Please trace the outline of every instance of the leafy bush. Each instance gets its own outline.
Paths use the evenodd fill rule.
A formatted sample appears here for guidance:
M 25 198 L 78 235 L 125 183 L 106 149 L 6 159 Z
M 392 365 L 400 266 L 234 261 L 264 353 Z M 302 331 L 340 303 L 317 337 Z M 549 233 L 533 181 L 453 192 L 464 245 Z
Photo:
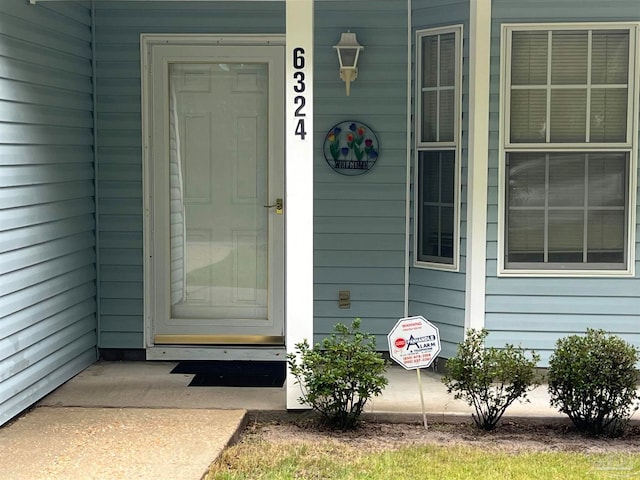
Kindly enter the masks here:
M 590 434 L 607 434 L 613 436 L 621 435 L 626 429 L 630 416 L 637 410 L 636 375 L 635 365 L 638 361 L 638 350 L 617 336 L 608 334 L 602 330 L 587 329 L 586 336 L 573 335 L 557 340 L 555 351 L 550 358 L 548 374 L 548 390 L 551 396 L 550 405 L 559 408 L 560 412 L 567 414 L 578 430 Z
M 484 347 L 484 341 L 488 334 L 485 329 L 479 330 L 469 329 L 465 340 L 459 345 L 457 355 L 447 361 L 446 365 L 448 373 L 443 377 L 448 393 L 455 392 L 455 399 L 463 399 L 476 410 L 472 417 L 478 427 L 485 430 L 492 430 L 510 405 L 517 399 L 529 401 L 526 397 L 528 391 L 538 385 L 535 381 L 535 367 L 540 357 L 533 351 L 531 361 L 526 358 L 524 349 L 508 344 L 502 349 Z
M 384 373 L 388 363 L 376 352 L 374 336 L 359 331 L 361 320 L 356 317 L 350 328 L 342 324 L 336 324 L 334 328 L 335 332 L 311 349 L 307 341 L 296 344 L 296 352 L 288 355 L 288 364 L 291 372 L 301 386 L 303 394 L 300 400 L 303 404 L 309 405 L 320 414 L 321 420 L 325 425 L 336 428 L 347 429 L 355 427 L 366 403 L 369 399 L 380 394 L 388 383 Z

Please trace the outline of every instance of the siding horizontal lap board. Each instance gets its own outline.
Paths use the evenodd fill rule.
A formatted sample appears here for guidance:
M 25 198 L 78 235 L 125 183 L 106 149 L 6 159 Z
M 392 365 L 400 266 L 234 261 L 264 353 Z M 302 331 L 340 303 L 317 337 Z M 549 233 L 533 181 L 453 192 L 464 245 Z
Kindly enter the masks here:
M 541 366 L 546 366 L 557 339 L 568 335 L 583 333 L 587 327 L 600 328 L 622 337 L 636 346 L 640 346 L 640 278 L 638 274 L 639 228 L 636 224 L 635 277 L 617 278 L 497 278 L 498 261 L 498 177 L 501 160 L 498 154 L 499 145 L 500 43 L 501 25 L 505 23 L 611 22 L 640 22 L 640 8 L 635 0 L 609 0 L 605 2 L 594 0 L 571 0 L 536 2 L 521 2 L 517 0 L 493 0 L 492 44 L 491 49 L 491 70 L 489 198 L 487 240 L 487 303 L 486 326 L 490 331 L 487 342 L 498 347 L 507 343 L 521 343 L 523 347 L 537 349 L 541 354 Z
M 322 267 L 375 267 L 390 268 L 395 267 L 404 260 L 404 254 L 401 252 L 375 251 L 368 250 L 348 251 L 342 251 L 338 252 L 329 250 L 316 250 L 314 253 L 314 264 L 315 268 Z M 390 286 L 385 284 L 385 287 L 390 288 Z
M 31 5 L 20 0 L 2 0 L 0 7 L 0 425 L 96 360 L 96 334 L 94 205 L 90 10 L 80 5 Z
M 349 284 L 370 285 L 375 285 L 379 284 L 388 285 L 402 285 L 404 280 L 404 275 L 401 269 L 396 266 L 390 267 L 373 267 L 369 265 L 363 267 L 340 268 L 340 266 L 322 267 L 314 268 L 314 284 L 329 284 L 334 286 L 336 294 L 336 306 L 337 304 L 337 294 L 339 290 L 348 290 Z M 336 270 L 340 270 L 340 275 L 337 277 Z M 353 316 L 354 312 L 352 311 L 348 313 Z
M 20 109 L 16 109 L 13 102 L 0 101 L 0 122 L 30 123 L 39 124 L 53 123 L 60 127 L 66 127 L 85 128 L 87 124 L 92 123 L 92 115 L 88 112 L 73 112 L 73 115 L 67 115 L 68 109 L 47 107 L 42 105 L 22 105 Z
M 0 341 L 0 359 L 5 360 L 20 352 L 20 350 L 28 346 L 32 345 L 49 337 L 59 330 L 58 322 L 49 322 L 45 327 L 38 323 L 30 325 L 15 333 L 14 339 L 5 338 Z M 82 321 L 95 312 L 95 303 L 92 299 L 88 299 L 82 302 L 51 316 L 64 316 L 71 322 L 67 323 L 81 329 L 87 327 L 87 322 Z M 3 370 L 2 375 L 8 375 L 8 371 Z
M 87 277 L 95 277 L 95 271 L 93 266 L 89 265 L 63 274 L 53 278 L 40 282 L 35 285 L 7 295 L 3 299 L 3 305 L 7 311 L 18 311 L 29 306 L 66 291 L 74 287 L 82 285 L 86 280 Z
M 90 300 L 92 301 L 95 294 L 95 286 L 88 284 L 84 284 L 81 286 L 72 288 L 53 297 L 49 298 L 22 310 L 8 315 L 2 319 L 3 331 L 8 332 L 8 335 L 12 334 L 30 326 L 38 324 L 44 318 L 53 318 L 58 314 L 67 310 L 85 301 Z
M 385 217 L 383 221 L 376 223 L 372 222 L 370 218 L 364 217 L 352 218 L 354 217 L 327 217 L 323 218 L 321 223 L 317 222 L 315 230 L 316 234 L 337 233 L 349 234 L 349 233 L 365 235 L 370 233 L 391 234 L 397 234 L 404 226 L 404 219 L 395 217 Z
M 93 202 L 83 202 L 74 200 L 56 202 L 46 205 L 31 205 L 20 208 L 15 208 L 7 212 L 3 219 L 4 223 L 4 228 L 8 229 L 15 228 L 26 227 L 30 225 L 71 217 L 75 217 L 94 212 Z
M 91 263 L 94 259 L 94 253 L 93 249 L 85 249 L 35 265 L 18 270 L 5 274 L 6 281 L 0 285 L 0 295 L 4 295 L 9 293 L 14 292 L 35 284 L 42 278 L 56 278 L 70 270 L 75 270 Z
M 7 187 L 0 189 L 0 208 L 8 208 L 41 202 L 48 202 L 63 201 L 86 196 L 91 196 L 93 192 L 93 183 L 90 181 L 79 182 L 75 181 L 67 181 L 66 189 L 62 190 L 52 185 L 45 184 L 39 185 L 28 185 L 12 187 Z
M 32 262 L 35 256 L 44 254 L 50 259 L 54 251 L 59 250 L 63 241 L 58 241 L 52 245 L 46 245 L 56 248 L 45 248 L 40 244 L 58 239 L 69 237 L 65 243 L 72 246 L 66 248 L 64 252 L 74 251 L 77 246 L 83 244 L 89 248 L 93 248 L 94 234 L 86 229 L 93 228 L 94 222 L 93 215 L 88 214 L 64 219 L 12 230 L 0 231 L 0 243 L 7 254 L 0 255 L 0 264 L 10 261 L 16 261 L 16 253 L 11 251 L 22 247 L 30 249 L 28 259 Z
M 556 336 L 583 331 L 585 324 L 597 324 L 601 319 L 601 314 L 586 314 L 570 312 L 571 313 L 554 313 L 553 320 L 559 326 L 553 330 Z M 607 314 L 607 330 L 623 334 L 635 332 L 635 314 Z M 541 314 L 537 313 L 520 313 L 518 316 L 523 325 L 527 326 L 527 332 L 550 332 L 548 321 L 541 319 Z M 493 313 L 490 318 L 491 326 L 494 331 L 508 331 L 512 327 L 513 317 L 513 313 Z

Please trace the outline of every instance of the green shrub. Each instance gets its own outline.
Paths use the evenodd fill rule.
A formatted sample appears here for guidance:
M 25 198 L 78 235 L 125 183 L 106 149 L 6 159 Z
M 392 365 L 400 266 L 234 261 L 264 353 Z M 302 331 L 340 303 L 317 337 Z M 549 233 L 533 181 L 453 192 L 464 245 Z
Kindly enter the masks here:
M 361 320 L 356 317 L 350 328 L 342 324 L 335 324 L 335 333 L 327 337 L 312 350 L 307 341 L 296 344 L 296 353 L 288 355 L 288 364 L 291 372 L 301 386 L 303 394 L 299 401 L 310 406 L 320 414 L 321 421 L 326 425 L 334 428 L 347 429 L 355 427 L 366 403 L 369 399 L 380 394 L 388 383 L 384 373 L 388 364 L 376 350 L 374 336 L 359 331 Z
M 638 361 L 638 350 L 617 336 L 608 334 L 602 330 L 588 329 L 585 336 L 573 335 L 557 340 L 555 352 L 550 356 L 548 375 L 550 403 L 561 412 L 567 414 L 578 430 L 593 435 L 604 434 L 619 437 L 626 429 L 630 416 L 638 409 L 636 387 L 636 372 L 635 365 Z
M 536 386 L 535 377 L 535 367 L 540 357 L 533 351 L 530 360 L 526 358 L 524 349 L 508 344 L 502 349 L 484 347 L 484 341 L 488 334 L 485 329 L 479 330 L 469 329 L 465 340 L 459 345 L 457 355 L 446 362 L 447 373 L 442 379 L 449 393 L 455 392 L 455 399 L 463 399 L 476 410 L 472 417 L 478 427 L 485 430 L 492 430 L 500 419 L 509 405 L 519 398 L 523 401 L 527 401 L 526 396 L 528 391 Z

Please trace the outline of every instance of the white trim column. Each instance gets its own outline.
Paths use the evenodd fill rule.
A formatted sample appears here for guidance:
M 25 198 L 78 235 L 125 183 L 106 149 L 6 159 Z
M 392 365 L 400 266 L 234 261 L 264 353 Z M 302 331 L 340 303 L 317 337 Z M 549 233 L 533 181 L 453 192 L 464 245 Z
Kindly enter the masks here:
M 286 145 L 285 176 L 286 265 L 285 270 L 285 333 L 287 353 L 294 353 L 296 344 L 306 339 L 313 345 L 313 64 L 314 0 L 286 0 L 286 50 L 285 54 L 286 72 L 285 91 L 286 111 L 285 141 Z M 288 409 L 308 408 L 301 405 L 298 400 L 301 394 L 300 386 L 295 384 L 295 378 L 288 372 L 286 385 Z
M 485 324 L 487 213 L 489 125 L 490 61 L 491 27 L 491 0 L 471 0 L 470 4 L 469 65 L 469 115 L 467 225 L 467 256 L 466 271 L 465 328 L 482 329 Z

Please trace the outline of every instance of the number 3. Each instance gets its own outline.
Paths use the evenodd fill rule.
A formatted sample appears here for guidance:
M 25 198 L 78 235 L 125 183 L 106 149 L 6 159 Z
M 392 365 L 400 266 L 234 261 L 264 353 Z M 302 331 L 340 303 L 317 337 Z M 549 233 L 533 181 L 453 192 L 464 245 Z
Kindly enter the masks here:
M 305 86 L 304 81 L 305 77 L 304 72 L 298 71 L 293 74 L 294 79 L 297 80 L 298 84 L 293 87 L 294 91 L 297 93 L 301 93 L 305 91 Z

